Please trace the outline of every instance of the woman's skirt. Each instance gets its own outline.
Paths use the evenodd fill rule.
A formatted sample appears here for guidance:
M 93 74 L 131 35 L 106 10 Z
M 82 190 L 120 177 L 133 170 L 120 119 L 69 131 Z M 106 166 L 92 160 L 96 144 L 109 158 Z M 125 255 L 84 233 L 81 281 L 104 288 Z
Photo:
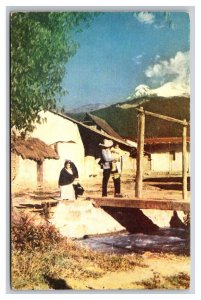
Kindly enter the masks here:
M 61 200 L 73 200 L 77 199 L 75 197 L 75 193 L 74 189 L 73 184 L 67 184 L 69 185 L 60 186 L 60 196 Z

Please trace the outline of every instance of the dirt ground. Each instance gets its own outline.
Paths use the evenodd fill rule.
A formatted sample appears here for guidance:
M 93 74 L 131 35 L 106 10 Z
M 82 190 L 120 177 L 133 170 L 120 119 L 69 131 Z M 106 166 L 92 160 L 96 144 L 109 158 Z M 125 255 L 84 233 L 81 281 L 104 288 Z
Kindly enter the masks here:
M 25 210 L 36 214 L 36 219 L 40 216 L 36 213 L 46 214 L 47 205 L 53 207 L 57 205 L 58 201 L 54 200 L 60 196 L 59 187 L 58 189 L 57 183 L 50 185 L 46 185 L 42 188 L 38 189 L 36 187 L 31 189 L 25 186 L 12 184 L 11 189 L 11 207 L 14 207 L 20 210 Z M 147 199 L 175 200 L 178 201 L 182 200 L 182 183 L 181 178 L 177 178 L 148 178 L 144 180 L 143 187 L 142 198 Z M 85 189 L 84 196 L 79 196 L 79 200 L 96 197 L 101 197 L 101 188 L 102 176 L 97 177 L 91 177 L 87 179 L 80 179 L 79 181 Z M 146 210 L 142 210 L 157 226 L 161 227 L 168 226 L 170 219 L 172 215 L 172 211 Z M 131 198 L 135 198 L 135 181 L 132 175 L 122 175 L 121 182 L 121 190 L 123 197 L 127 199 Z M 114 188 L 112 178 L 110 178 L 108 186 L 108 197 L 114 197 Z M 180 218 L 183 219 L 185 213 L 181 212 L 178 212 Z M 186 201 L 190 202 L 190 191 L 188 191 L 188 198 Z
M 84 282 L 78 281 L 74 278 L 68 278 L 68 283 L 74 290 L 107 290 L 116 289 L 120 290 L 139 289 L 160 289 L 165 281 L 165 288 L 168 288 L 168 281 L 170 285 L 170 289 L 184 289 L 189 288 L 189 279 L 187 284 L 180 284 L 178 278 L 185 276 L 190 277 L 190 256 L 169 254 L 145 252 L 141 257 L 146 267 L 142 269 L 137 267 L 134 270 L 126 272 L 108 272 L 99 279 L 89 278 Z M 25 210 L 41 214 L 45 212 L 45 202 L 52 203 L 52 205 L 56 205 L 54 198 L 59 196 L 59 190 L 55 183 L 55 186 L 46 186 L 45 188 L 38 190 L 32 190 L 25 187 L 12 185 L 12 194 L 11 207 L 21 210 Z M 167 199 L 182 200 L 182 183 L 180 179 L 170 178 L 161 178 L 156 180 L 148 179 L 143 183 L 143 198 L 158 199 Z M 79 180 L 85 189 L 85 193 L 83 198 L 97 196 L 101 196 L 101 178 L 93 177 L 86 180 Z M 134 197 L 134 179 L 130 176 L 122 176 L 122 193 L 125 198 Z M 113 183 L 111 178 L 110 180 L 108 190 L 109 191 L 108 196 L 113 196 Z M 190 191 L 188 191 L 188 202 L 190 198 Z M 176 283 L 170 283 L 174 281 L 176 279 Z
M 84 281 L 79 281 L 73 278 L 68 278 L 68 283 L 73 289 L 78 290 L 134 290 L 155 289 L 153 290 L 162 289 L 180 290 L 190 288 L 190 258 L 185 256 L 179 256 L 167 254 L 166 255 L 160 254 L 154 254 L 150 252 L 145 252 L 141 257 L 145 266 L 144 268 L 139 267 L 135 267 L 135 269 L 130 271 L 112 272 L 108 272 L 102 277 L 97 279 L 89 278 Z M 180 282 L 179 278 L 183 276 L 188 278 L 185 282 Z
M 182 183 L 181 178 L 174 177 L 170 178 L 146 178 L 143 183 L 143 187 L 142 198 L 146 199 L 163 199 L 182 200 Z M 55 184 L 44 184 L 44 188 L 37 189 L 36 187 L 30 188 L 23 185 L 17 185 L 13 183 L 11 184 L 12 207 L 18 205 L 21 200 L 24 204 L 29 200 L 34 203 L 41 201 L 50 200 L 55 197 L 59 197 L 59 189 L 56 181 Z M 89 197 L 97 196 L 101 196 L 101 186 L 102 176 L 96 177 L 91 177 L 87 179 L 80 179 L 79 181 L 85 189 L 84 198 Z M 135 180 L 132 175 L 125 174 L 121 178 L 121 192 L 124 198 L 131 198 L 135 197 Z M 111 177 L 108 184 L 108 195 L 109 197 L 114 195 L 114 189 Z M 190 192 L 188 189 L 187 197 L 188 197 L 187 201 L 190 201 Z

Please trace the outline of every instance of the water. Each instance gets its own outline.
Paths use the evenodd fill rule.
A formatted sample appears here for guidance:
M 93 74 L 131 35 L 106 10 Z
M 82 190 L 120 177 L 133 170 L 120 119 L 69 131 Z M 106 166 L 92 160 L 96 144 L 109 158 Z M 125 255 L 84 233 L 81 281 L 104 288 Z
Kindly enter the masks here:
M 130 253 L 142 253 L 147 251 L 154 252 L 158 252 L 180 254 L 184 254 L 189 255 L 190 251 L 190 240 L 189 233 L 183 229 L 162 228 L 164 229 L 160 229 L 156 233 L 150 234 L 137 233 L 135 234 L 124 233 L 106 236 L 102 236 L 90 237 L 81 241 L 81 243 L 88 246 L 92 249 L 98 251 L 104 252 L 123 253 L 121 254 Z

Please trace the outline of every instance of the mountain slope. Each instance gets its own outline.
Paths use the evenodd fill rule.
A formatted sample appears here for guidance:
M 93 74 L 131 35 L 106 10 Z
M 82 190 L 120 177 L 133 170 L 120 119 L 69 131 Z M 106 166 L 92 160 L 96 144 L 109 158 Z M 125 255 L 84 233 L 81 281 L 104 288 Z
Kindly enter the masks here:
M 104 119 L 111 127 L 123 137 L 137 138 L 137 112 L 136 108 L 142 106 L 145 110 L 165 115 L 182 120 L 186 118 L 188 122 L 190 118 L 190 99 L 185 97 L 172 97 L 168 98 L 152 96 L 140 97 L 142 98 L 135 99 L 109 106 L 109 107 L 97 110 L 92 112 L 94 115 Z M 166 121 L 148 116 L 146 116 L 145 129 L 145 137 L 155 137 L 182 136 L 182 126 L 178 124 Z M 73 117 L 80 120 L 82 115 L 70 115 Z
M 80 106 L 76 108 L 70 110 L 66 113 L 74 114 L 86 112 L 90 112 L 96 110 L 98 110 L 102 108 L 104 108 L 110 106 L 103 103 L 95 103 L 93 104 L 89 104 Z

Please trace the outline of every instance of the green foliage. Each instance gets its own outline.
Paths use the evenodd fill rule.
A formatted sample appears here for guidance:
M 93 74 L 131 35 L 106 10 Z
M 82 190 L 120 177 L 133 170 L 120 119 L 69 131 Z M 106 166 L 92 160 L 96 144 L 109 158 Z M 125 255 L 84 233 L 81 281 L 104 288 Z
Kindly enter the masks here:
M 65 66 L 71 56 L 75 55 L 78 45 L 73 38 L 73 34 L 80 29 L 83 24 L 89 25 L 90 20 L 94 17 L 94 13 L 66 12 L 15 12 L 11 14 L 10 21 L 11 25 L 10 30 L 10 43 L 11 83 L 11 127 L 16 126 L 17 130 L 31 131 L 33 128 L 32 121 L 40 122 L 40 118 L 37 113 L 42 110 L 54 109 L 56 104 L 55 97 L 64 95 L 67 92 L 62 88 L 61 83 L 66 71 Z

